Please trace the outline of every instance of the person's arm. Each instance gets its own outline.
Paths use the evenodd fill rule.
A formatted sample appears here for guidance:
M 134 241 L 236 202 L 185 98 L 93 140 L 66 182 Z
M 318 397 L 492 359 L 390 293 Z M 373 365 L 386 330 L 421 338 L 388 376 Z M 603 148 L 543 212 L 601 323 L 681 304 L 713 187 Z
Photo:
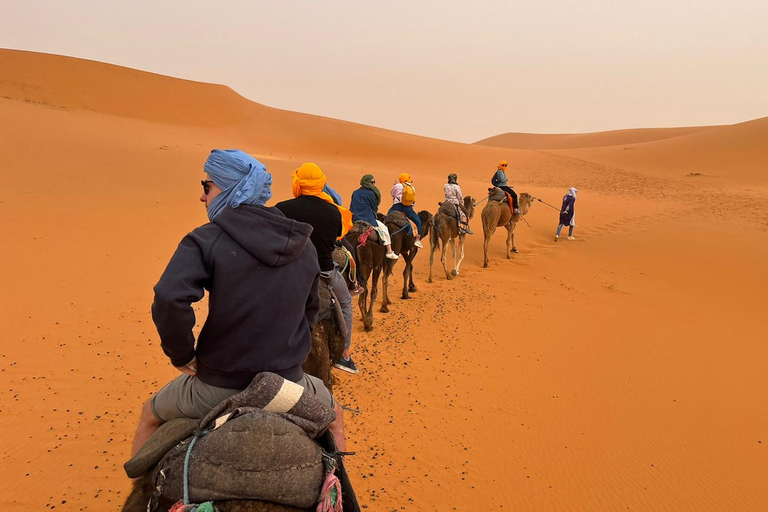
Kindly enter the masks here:
M 306 302 L 305 313 L 305 317 L 309 325 L 310 330 L 314 329 L 320 305 L 320 301 L 318 293 L 319 279 L 319 273 L 315 278 L 311 288 L 311 290 Z
M 191 304 L 203 298 L 205 285 L 211 277 L 204 263 L 202 249 L 194 239 L 188 235 L 181 242 L 156 286 L 154 287 L 155 297 L 152 307 L 152 316 L 161 340 L 161 347 L 173 365 L 183 371 L 184 367 L 193 366 L 195 358 L 195 340 L 192 330 L 195 324 L 195 315 Z
M 365 200 L 368 205 L 369 206 L 373 216 L 375 219 L 378 212 L 378 206 L 379 206 L 376 201 L 376 197 L 375 194 L 371 193 L 372 194 L 366 194 L 365 196 Z

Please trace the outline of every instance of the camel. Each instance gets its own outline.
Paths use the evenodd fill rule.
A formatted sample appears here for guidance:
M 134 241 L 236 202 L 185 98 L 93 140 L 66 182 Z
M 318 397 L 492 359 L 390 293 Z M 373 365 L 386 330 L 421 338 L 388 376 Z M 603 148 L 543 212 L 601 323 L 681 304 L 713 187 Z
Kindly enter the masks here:
M 403 273 L 403 286 L 402 299 L 410 299 L 409 291 L 412 293 L 418 291 L 413 280 L 413 260 L 418 252 L 418 248 L 414 244 L 416 240 L 415 236 L 407 231 L 404 227 L 403 221 L 410 223 L 410 221 L 400 212 L 395 211 L 385 217 L 384 222 L 389 230 L 392 240 L 392 249 L 397 254 L 405 261 L 405 267 Z M 421 220 L 424 232 L 423 236 L 427 237 L 430 231 L 430 227 L 432 223 L 432 214 L 425 210 L 421 210 L 418 215 Z M 388 298 L 385 291 L 385 297 L 388 302 Z
M 368 222 L 357 220 L 345 238 L 356 249 L 355 253 L 357 265 L 357 282 L 363 289 L 358 300 L 358 305 L 360 310 L 365 331 L 371 331 L 373 327 L 373 309 L 378 291 L 378 282 L 380 275 L 382 278 L 382 301 L 380 312 L 387 313 L 390 302 L 388 298 L 388 278 L 391 274 L 394 261 L 386 258 L 386 249 L 379 241 L 377 233 Z M 361 244 L 360 237 L 365 234 L 366 238 L 365 245 Z
M 442 206 L 434 216 L 432 222 L 432 229 L 430 237 L 430 255 L 429 266 L 430 270 L 429 275 L 428 282 L 433 282 L 432 273 L 434 255 L 435 251 L 442 245 L 441 256 L 441 262 L 448 280 L 459 275 L 460 266 L 464 258 L 464 247 L 466 240 L 466 233 L 459 234 L 459 219 L 446 212 L 443 206 Z M 464 198 L 464 208 L 469 220 L 473 218 L 475 207 L 474 200 L 470 195 Z M 446 253 L 449 241 L 455 268 L 449 274 L 446 264 Z M 456 239 L 459 239 L 459 257 L 457 261 L 456 244 Z M 452 202 L 447 204 L 452 206 Z
M 517 249 L 514 243 L 514 232 L 516 225 L 522 218 L 522 216 L 527 214 L 534 200 L 532 195 L 524 192 L 519 195 L 519 205 L 521 213 L 513 215 L 507 202 L 490 199 L 495 189 L 489 189 L 489 199 L 481 214 L 484 237 L 484 268 L 488 268 L 488 248 L 491 237 L 498 227 L 504 226 L 507 230 L 506 249 L 506 258 L 511 259 L 511 253 L 518 253 Z

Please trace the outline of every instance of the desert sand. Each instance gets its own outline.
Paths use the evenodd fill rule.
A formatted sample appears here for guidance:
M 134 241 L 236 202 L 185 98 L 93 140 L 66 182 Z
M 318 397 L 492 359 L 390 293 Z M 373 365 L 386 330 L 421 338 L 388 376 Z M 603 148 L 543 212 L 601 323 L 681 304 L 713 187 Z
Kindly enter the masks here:
M 474 217 L 460 276 L 427 284 L 428 250 L 416 256 L 417 292 L 409 302 L 395 296 L 391 314 L 375 314 L 375 329 L 367 334 L 356 320 L 352 349 L 361 373 L 339 375 L 337 399 L 361 413 L 347 413 L 348 466 L 361 503 L 369 510 L 664 511 L 764 511 L 768 497 L 768 411 L 766 309 L 768 235 L 768 117 L 736 125 L 559 136 L 527 135 L 468 145 L 409 135 L 342 121 L 274 109 L 247 100 L 224 86 L 192 82 L 95 62 L 27 52 L 0 50 L 0 164 L 3 284 L 0 301 L 4 322 L 0 360 L 0 418 L 5 429 L 0 446 L 0 486 L 7 510 L 119 510 L 131 484 L 122 471 L 142 402 L 176 373 L 162 353 L 149 312 L 153 286 L 182 236 L 207 220 L 199 199 L 203 163 L 212 148 L 241 148 L 263 161 L 274 178 L 273 203 L 290 197 L 290 172 L 305 160 L 318 163 L 347 202 L 363 173 L 373 172 L 383 192 L 401 171 L 413 175 L 419 196 L 418 207 L 435 212 L 447 173 L 456 172 L 465 194 L 481 199 L 499 159 L 509 160 L 512 185 L 557 206 L 569 186 L 578 186 L 576 241 L 552 242 L 558 213 L 537 202 L 516 230 L 519 253 L 505 260 L 503 233 L 491 240 L 490 268 L 483 269 L 480 217 Z M 401 263 L 392 279 L 392 291 L 401 287 Z

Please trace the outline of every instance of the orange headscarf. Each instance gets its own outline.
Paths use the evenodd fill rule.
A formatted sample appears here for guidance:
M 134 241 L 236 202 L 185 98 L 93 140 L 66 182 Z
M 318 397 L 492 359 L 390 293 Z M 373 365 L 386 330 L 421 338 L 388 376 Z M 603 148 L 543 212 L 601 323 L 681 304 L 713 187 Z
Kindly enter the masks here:
M 411 183 L 413 181 L 412 180 L 409 174 L 405 173 L 403 173 L 398 176 L 399 183 L 403 183 L 407 182 Z
M 501 161 L 500 161 L 497 167 L 499 168 L 497 169 L 502 169 L 502 168 L 507 166 L 508 164 L 508 162 L 504 160 L 503 160 Z
M 342 232 L 340 238 L 344 236 L 352 227 L 352 212 L 347 209 L 335 204 L 330 196 L 323 191 L 327 178 L 320 168 L 315 163 L 305 163 L 294 171 L 292 177 L 292 190 L 295 198 L 302 195 L 311 196 L 315 196 L 334 205 L 341 212 L 342 222 Z

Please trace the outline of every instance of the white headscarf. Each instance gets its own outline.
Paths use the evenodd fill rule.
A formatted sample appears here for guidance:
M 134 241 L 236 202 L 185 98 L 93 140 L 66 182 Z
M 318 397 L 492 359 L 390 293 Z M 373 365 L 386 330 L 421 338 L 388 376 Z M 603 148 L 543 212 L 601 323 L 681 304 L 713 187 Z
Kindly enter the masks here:
M 574 187 L 571 187 L 568 192 L 567 195 L 569 195 L 575 198 L 576 198 L 578 190 Z

